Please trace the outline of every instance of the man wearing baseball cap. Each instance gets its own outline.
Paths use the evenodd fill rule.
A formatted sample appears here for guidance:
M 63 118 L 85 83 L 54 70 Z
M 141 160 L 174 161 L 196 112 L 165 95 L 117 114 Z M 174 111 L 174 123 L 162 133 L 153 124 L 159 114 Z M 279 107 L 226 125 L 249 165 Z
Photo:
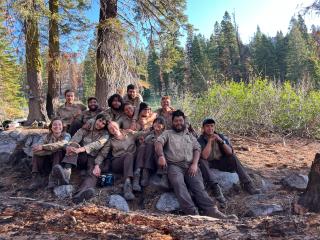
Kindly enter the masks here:
M 204 181 L 206 181 L 213 191 L 214 196 L 219 202 L 224 203 L 226 202 L 220 187 L 214 179 L 212 171 L 210 171 L 210 168 L 214 168 L 221 171 L 232 172 L 236 172 L 238 175 L 242 186 L 244 190 L 251 194 L 256 194 L 261 193 L 259 189 L 255 188 L 250 177 L 237 157 L 234 153 L 233 149 L 228 139 L 224 135 L 220 134 L 215 131 L 215 120 L 212 118 L 206 118 L 202 124 L 202 135 L 198 138 L 198 142 L 200 143 L 202 151 L 201 152 L 201 157 L 199 162 Z

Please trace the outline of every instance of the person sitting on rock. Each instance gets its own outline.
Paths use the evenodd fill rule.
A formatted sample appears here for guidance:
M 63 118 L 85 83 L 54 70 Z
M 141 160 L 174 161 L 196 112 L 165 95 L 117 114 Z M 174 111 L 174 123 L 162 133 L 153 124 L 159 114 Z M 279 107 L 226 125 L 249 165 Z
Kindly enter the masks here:
M 89 97 L 87 101 L 88 105 L 88 110 L 83 111 L 71 124 L 69 132 L 71 135 L 72 137 L 88 120 L 93 119 L 103 110 L 99 107 L 99 104 L 96 97 Z
M 122 97 L 118 94 L 114 94 L 108 98 L 108 106 L 110 107 L 102 112 L 106 117 L 107 120 L 110 121 L 118 121 L 123 114 L 123 108 L 124 102 Z
M 157 117 L 153 122 L 153 124 L 151 130 L 144 139 L 143 143 L 138 147 L 136 160 L 135 167 L 135 172 L 140 172 L 142 169 L 142 173 L 141 186 L 146 187 L 149 183 L 149 181 L 150 173 L 154 173 L 157 172 L 158 168 L 158 163 L 156 153 L 155 155 L 154 143 L 158 136 L 160 136 L 165 129 L 165 122 L 164 118 L 160 117 Z M 166 181 L 168 177 L 164 177 L 160 180 L 165 181 Z M 163 185 L 167 187 L 169 183 L 165 182 L 167 183 L 163 183 Z
M 77 203 L 87 200 L 93 197 L 95 193 L 94 187 L 96 186 L 97 178 L 100 174 L 101 170 L 101 163 L 95 165 L 95 159 L 99 151 L 109 139 L 109 135 L 107 131 L 107 119 L 103 114 L 99 114 L 89 129 L 82 128 L 77 131 L 70 141 L 66 149 L 66 155 L 60 165 L 56 165 L 53 169 L 52 176 L 58 185 L 66 185 L 70 183 L 70 179 L 72 167 L 77 167 L 86 169 L 87 171 L 86 177 L 73 197 L 73 201 Z
M 49 126 L 49 133 L 40 139 L 39 143 L 32 148 L 33 155 L 32 160 L 32 182 L 30 186 L 29 185 L 29 190 L 35 190 L 45 185 L 46 181 L 44 178 L 50 173 L 49 178 L 48 188 L 52 188 L 55 186 L 52 180 L 51 171 L 52 167 L 60 163 L 63 158 L 65 153 L 64 149 L 70 140 L 71 138 L 70 134 L 63 131 L 63 124 L 60 118 L 54 118 L 51 122 Z
M 180 110 L 177 110 L 172 113 L 172 130 L 165 130 L 157 139 L 155 143 L 155 149 L 158 156 L 159 167 L 167 167 L 168 177 L 180 205 L 181 210 L 186 214 L 191 215 L 198 215 L 199 212 L 195 204 L 196 203 L 199 209 L 203 211 L 204 215 L 217 218 L 237 218 L 234 216 L 228 216 L 219 211 L 213 199 L 210 198 L 204 187 L 202 176 L 198 168 L 198 163 L 200 156 L 201 149 L 197 140 L 186 128 L 184 113 Z M 194 202 L 192 199 L 189 190 L 193 194 Z
M 157 116 L 157 114 L 152 112 L 152 110 L 150 106 L 147 103 L 143 102 L 141 102 L 139 108 L 139 117 L 137 123 L 137 124 L 141 126 L 142 130 L 149 130 L 152 126 L 152 124 L 154 120 Z
M 120 130 L 118 123 L 113 121 L 109 121 L 107 126 L 110 136 L 109 140 L 101 150 L 95 160 L 95 164 L 99 165 L 105 159 L 109 156 L 109 152 L 112 152 L 112 157 L 106 160 L 111 162 L 111 166 L 112 172 L 117 173 L 121 173 L 123 177 L 124 181 L 123 191 L 125 199 L 130 200 L 134 199 L 135 197 L 132 190 L 137 191 L 141 191 L 141 187 L 139 184 L 140 175 L 138 176 L 134 175 L 133 171 L 135 158 L 136 148 L 136 141 L 144 132 L 140 132 L 128 131 Z M 132 185 L 131 180 L 134 176 L 133 183 Z
M 75 96 L 75 92 L 69 89 L 65 91 L 65 96 L 66 102 L 57 109 L 57 111 L 56 115 L 61 119 L 66 130 L 68 133 L 71 123 L 78 117 L 79 117 L 82 112 L 86 110 L 86 106 L 81 103 L 74 103 Z
M 237 157 L 234 153 L 233 149 L 228 139 L 223 135 L 215 132 L 215 122 L 213 118 L 208 118 L 203 121 L 202 125 L 202 129 L 203 133 L 198 139 L 202 149 L 201 156 L 199 163 L 203 178 L 212 189 L 215 197 L 219 202 L 224 203 L 226 202 L 220 187 L 216 181 L 213 174 L 209 168 L 214 168 L 220 170 L 220 171 L 235 172 L 238 174 L 241 183 L 244 189 L 250 194 L 256 194 L 260 193 L 260 190 L 255 188 L 253 184 L 251 179 Z
M 138 93 L 138 89 L 136 85 L 132 84 L 129 84 L 127 87 L 127 93 L 123 98 L 124 103 L 128 102 L 132 104 L 135 108 L 134 120 L 138 120 L 139 107 L 141 102 L 143 102 L 143 100 L 142 96 Z
M 132 124 L 134 120 L 133 120 L 135 109 L 133 105 L 129 102 L 125 102 L 127 103 L 124 103 L 124 110 L 123 108 L 124 113 L 119 119 L 118 121 L 117 121 L 121 129 L 125 129 L 123 130 L 130 129 L 136 131 L 142 130 L 140 124 L 138 124 L 134 125 L 134 128 Z

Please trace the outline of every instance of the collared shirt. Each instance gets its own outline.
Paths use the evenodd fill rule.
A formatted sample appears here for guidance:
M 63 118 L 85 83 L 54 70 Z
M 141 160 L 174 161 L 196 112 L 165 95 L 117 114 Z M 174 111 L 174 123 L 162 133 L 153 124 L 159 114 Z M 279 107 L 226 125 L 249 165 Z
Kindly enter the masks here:
M 143 135 L 145 133 L 140 131 L 140 132 L 131 133 L 127 133 L 123 132 L 124 136 L 124 138 L 122 139 L 118 139 L 114 137 L 111 137 L 101 150 L 95 160 L 95 164 L 101 164 L 103 161 L 107 156 L 110 150 L 111 152 L 112 150 L 112 156 L 115 157 L 119 157 L 126 153 L 133 153 L 133 155 L 136 151 L 136 141 L 138 137 Z
M 145 143 L 154 143 L 158 137 L 155 132 L 156 131 L 152 130 L 146 134 L 144 140 Z
M 63 126 L 69 126 L 75 118 L 77 118 L 82 112 L 82 111 L 86 110 L 86 106 L 81 103 L 66 104 L 66 103 L 62 105 L 57 109 L 57 113 L 56 115 L 61 118 L 62 122 L 63 122 Z
M 181 132 L 177 132 L 173 130 L 166 130 L 155 140 L 163 145 L 164 154 L 167 161 L 169 163 L 177 164 L 182 163 L 192 163 L 194 151 L 200 151 L 201 148 L 196 138 L 187 130 Z
M 172 114 L 174 110 L 175 112 L 175 109 L 171 107 L 170 108 L 170 112 L 166 113 L 165 114 L 162 108 L 157 109 L 156 111 L 157 117 L 161 116 L 162 117 L 165 119 L 165 125 L 167 130 L 172 128 Z
M 217 141 L 213 141 L 215 142 L 212 142 L 212 150 L 207 160 L 209 161 L 218 160 L 224 155 L 224 153 L 221 148 Z M 198 139 L 198 141 L 200 145 L 202 150 L 205 148 L 208 142 L 208 139 L 206 135 L 202 134 Z M 220 138 L 226 142 L 226 144 L 232 148 L 232 146 L 228 138 L 226 137 L 222 134 L 218 134 Z
M 99 151 L 109 139 L 109 135 L 107 131 L 104 129 L 100 130 L 96 130 L 94 124 L 92 122 L 89 130 L 82 128 L 78 130 L 72 138 L 69 144 L 73 143 L 77 143 L 84 147 L 86 151 L 86 153 L 92 156 L 96 157 Z
M 89 120 L 95 118 L 98 114 L 102 112 L 102 110 L 103 109 L 99 108 L 95 111 L 93 111 L 87 110 L 83 111 L 81 115 L 79 116 L 79 120 L 84 124 Z
M 118 121 L 123 114 L 123 112 L 121 111 L 117 111 L 109 107 L 109 108 L 103 111 L 102 114 L 104 114 L 106 116 L 107 120 L 116 121 Z
M 121 129 L 129 129 L 132 123 L 133 119 L 133 118 L 134 117 L 130 118 L 126 115 L 125 114 L 121 116 L 118 121 L 117 121 Z M 137 131 L 141 130 L 141 127 L 139 123 L 136 123 L 137 127 Z
M 124 103 L 128 102 L 132 104 L 135 108 L 134 116 L 133 118 L 134 120 L 138 120 L 139 111 L 140 103 L 144 101 L 143 100 L 142 96 L 138 93 L 136 97 L 132 99 L 130 99 L 126 93 L 123 98 Z
M 63 133 L 57 138 L 51 133 L 49 133 L 42 137 L 38 143 L 40 145 L 42 145 L 43 150 L 45 150 L 51 152 L 55 152 L 59 150 L 64 148 L 67 145 L 71 138 L 70 134 L 65 132 L 61 132 Z

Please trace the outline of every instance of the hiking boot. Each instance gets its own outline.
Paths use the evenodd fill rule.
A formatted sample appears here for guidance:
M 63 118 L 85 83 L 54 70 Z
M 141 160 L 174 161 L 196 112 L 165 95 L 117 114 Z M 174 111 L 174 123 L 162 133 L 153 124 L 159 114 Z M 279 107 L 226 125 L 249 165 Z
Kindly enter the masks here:
M 218 202 L 222 204 L 226 204 L 227 201 L 223 194 L 223 193 L 218 183 L 216 183 L 212 185 L 211 188 L 213 192 L 213 194 L 215 198 Z
M 132 189 L 133 187 L 133 191 L 141 192 L 142 191 L 141 187 L 139 183 L 140 179 L 140 173 L 135 173 L 134 175 Z
M 94 188 L 89 188 L 82 190 L 73 196 L 72 201 L 77 204 L 78 204 L 84 201 L 88 201 L 89 200 L 95 196 L 95 192 Z
M 255 187 L 254 186 L 252 182 L 248 182 L 248 183 L 243 184 L 243 189 L 251 195 L 258 194 L 262 193 L 261 192 L 261 190 Z
M 223 213 L 215 206 L 213 207 L 213 211 L 210 212 L 210 217 L 212 217 L 220 219 L 229 219 L 238 220 L 238 217 L 237 216 L 233 214 L 229 215 L 227 215 Z
M 46 188 L 46 189 L 50 190 L 57 186 L 58 186 L 56 181 L 55 180 L 52 176 L 52 173 L 49 174 L 49 179 L 48 184 Z
M 31 184 L 29 185 L 28 190 L 33 191 L 38 189 L 42 187 L 43 185 L 43 179 L 40 175 L 39 173 L 33 173 L 32 176 Z
M 60 165 L 55 165 L 52 170 L 52 177 L 57 184 L 57 186 L 64 185 L 68 185 L 70 180 L 71 172 L 71 168 L 64 168 Z
M 127 200 L 133 200 L 135 197 L 133 193 L 132 192 L 132 186 L 130 180 L 128 182 L 127 180 L 124 184 L 123 190 L 124 192 L 124 198 Z
M 150 176 L 149 171 L 148 169 L 143 169 L 141 182 L 141 186 L 145 187 L 149 185 L 149 180 Z

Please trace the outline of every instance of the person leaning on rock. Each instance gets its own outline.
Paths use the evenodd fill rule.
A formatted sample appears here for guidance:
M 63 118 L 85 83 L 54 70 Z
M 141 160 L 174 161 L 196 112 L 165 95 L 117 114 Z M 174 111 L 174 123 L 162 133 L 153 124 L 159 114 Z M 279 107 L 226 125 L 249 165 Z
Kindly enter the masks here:
M 61 119 L 55 117 L 51 122 L 49 126 L 49 133 L 40 139 L 39 143 L 32 148 L 33 155 L 32 160 L 32 181 L 29 187 L 29 190 L 35 190 L 40 187 L 45 186 L 46 181 L 45 179 L 50 172 L 49 178 L 48 188 L 54 188 L 55 184 L 52 179 L 52 173 L 50 173 L 52 168 L 53 167 L 61 162 L 65 154 L 65 150 L 64 149 L 70 140 L 71 138 L 70 134 L 63 131 L 63 125 Z
M 66 102 L 57 109 L 57 111 L 56 115 L 61 119 L 66 130 L 68 133 L 71 124 L 82 112 L 82 111 L 86 110 L 86 106 L 81 103 L 74 103 L 75 95 L 75 91 L 69 89 L 65 91 L 65 98 Z
M 216 181 L 215 182 L 214 176 L 210 169 L 213 168 L 220 170 L 220 171 L 235 172 L 238 174 L 241 183 L 244 189 L 250 194 L 256 194 L 260 193 L 260 190 L 254 187 L 251 179 L 235 154 L 234 155 L 233 149 L 228 139 L 223 135 L 215 132 L 215 122 L 213 118 L 208 118 L 203 121 L 202 126 L 202 135 L 198 139 L 202 149 L 200 161 L 200 168 L 204 179 L 209 185 L 212 189 L 215 197 L 219 202 L 224 203 L 226 202 L 220 187 Z
M 199 215 L 198 207 L 202 211 L 204 215 L 217 218 L 237 218 L 233 215 L 228 216 L 219 211 L 213 199 L 210 198 L 204 187 L 202 176 L 198 168 L 198 164 L 201 148 L 196 138 L 186 129 L 184 112 L 177 110 L 172 113 L 172 130 L 165 130 L 157 139 L 155 143 L 155 149 L 159 159 L 158 159 L 160 167 L 168 167 L 168 177 L 180 205 L 181 210 L 186 214 L 191 215 Z M 192 199 L 189 190 L 193 194 L 194 202 Z
M 96 186 L 97 178 L 100 174 L 102 166 L 95 164 L 95 159 L 99 151 L 109 139 L 109 135 L 106 128 L 107 124 L 107 119 L 103 114 L 99 114 L 89 129 L 80 128 L 70 141 L 66 149 L 66 155 L 60 164 L 56 165 L 53 169 L 52 174 L 53 179 L 60 185 L 64 185 L 69 184 L 71 175 L 72 167 L 79 167 L 87 170 L 86 177 L 73 197 L 73 202 L 78 203 L 94 197 L 95 192 L 94 187 Z
M 90 97 L 87 99 L 88 109 L 88 110 L 83 111 L 71 124 L 69 132 L 71 135 L 72 137 L 88 120 L 93 119 L 103 110 L 99 107 L 99 104 L 96 97 Z

